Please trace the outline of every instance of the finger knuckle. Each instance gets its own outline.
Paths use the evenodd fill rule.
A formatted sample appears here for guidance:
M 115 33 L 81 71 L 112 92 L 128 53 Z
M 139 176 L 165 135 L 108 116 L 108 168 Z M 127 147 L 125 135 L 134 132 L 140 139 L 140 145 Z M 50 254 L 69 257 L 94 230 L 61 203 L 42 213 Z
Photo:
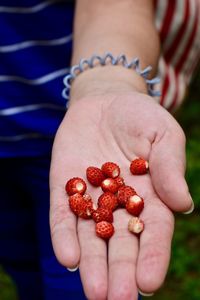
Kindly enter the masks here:
M 87 296 L 88 296 L 88 299 L 93 300 L 106 300 L 107 298 L 107 287 L 104 281 L 103 281 L 97 280 L 99 281 L 94 281 L 91 287 L 91 292 L 89 292 Z
M 111 299 L 120 300 L 127 300 L 134 299 L 132 293 L 131 289 L 126 284 L 122 284 L 119 288 L 114 291 L 113 298 Z

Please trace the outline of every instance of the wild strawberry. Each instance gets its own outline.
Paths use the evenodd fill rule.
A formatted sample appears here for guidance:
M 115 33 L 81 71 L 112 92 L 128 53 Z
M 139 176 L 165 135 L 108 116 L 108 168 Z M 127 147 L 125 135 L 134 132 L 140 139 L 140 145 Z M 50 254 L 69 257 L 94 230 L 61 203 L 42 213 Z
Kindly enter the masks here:
M 106 192 L 102 194 L 98 199 L 98 207 L 101 207 L 106 208 L 112 211 L 115 209 L 116 209 L 117 205 L 118 205 L 117 198 L 115 195 L 109 192 Z
M 82 195 L 85 193 L 87 187 L 85 182 L 82 178 L 76 177 L 73 178 L 67 181 L 66 186 L 65 184 L 65 189 L 68 195 L 70 196 L 76 193 L 78 193 Z
M 69 197 L 69 205 L 73 213 L 78 216 L 80 211 L 80 209 L 82 206 L 84 202 L 83 196 L 78 193 L 74 194 Z
M 136 191 L 130 186 L 123 186 L 118 189 L 117 198 L 118 204 L 123 207 L 125 207 L 126 203 L 130 196 L 136 195 Z
M 88 216 L 91 216 L 92 215 L 95 210 L 96 212 L 97 206 L 93 201 L 90 195 L 89 194 L 85 194 L 84 193 L 83 198 L 86 203 L 87 207 L 86 212 Z
M 97 236 L 98 236 L 103 239 L 107 239 L 106 240 L 110 238 L 114 233 L 114 226 L 110 223 L 106 221 L 102 221 L 98 223 L 96 223 L 96 232 Z
M 144 229 L 144 222 L 140 219 L 137 217 L 133 217 L 129 220 L 128 225 L 128 230 L 132 233 L 136 234 L 140 234 Z
M 102 181 L 106 178 L 104 176 L 102 170 L 96 167 L 91 167 L 93 166 L 89 167 L 88 167 L 86 171 L 86 175 L 88 180 L 92 185 L 98 187 L 96 186 L 101 186 Z
M 140 214 L 144 207 L 144 200 L 140 197 L 137 195 L 132 195 L 134 196 L 130 196 L 126 203 L 126 210 L 131 214 L 135 216 L 138 216 Z
M 114 194 L 118 191 L 118 185 L 116 181 L 114 180 L 116 179 L 111 178 L 107 178 L 103 180 L 101 184 L 101 187 L 104 192 L 110 192 Z
M 81 218 L 86 219 L 90 219 L 92 218 L 92 214 L 94 210 L 93 207 L 93 203 L 88 203 L 86 202 L 81 204 L 83 205 L 80 207 L 78 216 Z
M 84 200 L 87 201 L 93 201 L 91 196 L 88 194 L 84 194 L 83 197 Z
M 116 184 L 117 182 L 118 188 L 124 186 L 125 184 L 124 179 L 121 177 L 116 177 L 115 180 Z
M 130 165 L 130 170 L 133 175 L 142 175 L 147 173 L 148 169 L 148 162 L 142 158 L 137 158 L 133 160 Z
M 83 196 L 78 193 L 74 194 L 69 197 L 69 205 L 73 213 L 78 216 L 82 218 L 87 219 L 91 218 L 92 214 L 92 212 L 93 204 L 91 200 L 84 200 Z
M 102 171 L 105 176 L 110 178 L 114 178 L 118 177 L 120 173 L 120 169 L 118 165 L 115 163 L 111 162 L 107 162 L 103 164 L 101 168 Z
M 110 223 L 114 222 L 113 221 L 113 215 L 112 211 L 106 208 L 100 207 L 98 208 L 97 209 L 97 210 L 93 212 L 92 217 L 95 222 L 98 223 L 102 221 L 106 221 Z

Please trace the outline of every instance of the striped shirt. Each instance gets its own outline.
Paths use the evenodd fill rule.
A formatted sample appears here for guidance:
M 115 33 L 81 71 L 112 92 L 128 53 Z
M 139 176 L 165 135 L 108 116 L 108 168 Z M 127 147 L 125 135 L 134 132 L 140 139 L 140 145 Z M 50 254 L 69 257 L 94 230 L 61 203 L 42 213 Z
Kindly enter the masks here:
M 160 34 L 160 38 L 162 47 L 162 55 L 159 62 L 159 75 L 161 79 L 161 83 L 160 87 L 162 94 L 161 98 L 157 100 L 166 108 L 170 111 L 175 110 L 180 105 L 183 100 L 190 82 L 193 74 L 200 60 L 200 0 L 178 0 L 174 1 L 162 0 L 155 0 L 156 26 Z
M 72 40 L 72 29 L 74 9 L 73 1 L 61 0 L 1 0 L 0 5 L 0 125 L 0 157 L 25 156 L 45 155 L 50 153 L 55 133 L 65 113 L 65 101 L 61 95 L 63 87 L 62 79 L 67 72 L 70 64 Z M 159 64 L 159 71 L 161 82 L 162 97 L 158 101 L 169 110 L 173 110 L 182 100 L 198 60 L 200 52 L 200 25 L 199 0 L 178 0 L 174 1 L 156 0 L 155 5 L 156 26 L 159 32 L 162 44 L 162 54 Z
M 65 113 L 65 99 L 62 98 L 61 92 L 63 88 L 63 76 L 67 73 L 70 63 L 72 40 L 72 35 L 73 13 L 74 9 L 72 1 L 60 0 L 49 0 L 45 1 L 37 0 L 1 0 L 0 3 L 0 117 L 0 157 L 23 156 L 45 155 L 51 151 L 52 143 L 56 131 Z

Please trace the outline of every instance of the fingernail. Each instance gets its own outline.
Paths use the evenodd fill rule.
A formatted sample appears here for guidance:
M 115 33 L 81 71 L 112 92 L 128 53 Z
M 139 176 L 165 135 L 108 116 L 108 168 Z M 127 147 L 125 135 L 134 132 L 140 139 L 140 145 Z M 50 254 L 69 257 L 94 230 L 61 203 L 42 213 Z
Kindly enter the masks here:
M 138 291 L 141 296 L 150 297 L 154 295 L 154 293 L 145 293 L 140 290 L 138 290 Z
M 188 215 L 186 214 L 191 214 L 194 210 L 195 206 L 194 208 L 194 203 L 192 198 L 190 194 L 190 198 L 192 203 L 191 208 L 187 211 L 182 213 L 184 214 Z
M 76 272 L 74 271 L 78 270 L 79 266 L 74 267 L 76 268 L 67 268 L 67 270 L 71 272 Z

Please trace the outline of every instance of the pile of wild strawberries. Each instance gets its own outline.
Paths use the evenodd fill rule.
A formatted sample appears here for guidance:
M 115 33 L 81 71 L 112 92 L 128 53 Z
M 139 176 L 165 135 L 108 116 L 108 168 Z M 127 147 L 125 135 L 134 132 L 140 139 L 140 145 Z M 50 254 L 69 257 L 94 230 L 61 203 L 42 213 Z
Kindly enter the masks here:
M 91 166 L 86 169 L 86 176 L 89 183 L 95 187 L 100 187 L 103 191 L 102 195 L 98 198 L 97 206 L 93 201 L 90 195 L 85 193 L 87 188 L 86 182 L 82 178 L 74 177 L 66 182 L 65 189 L 69 197 L 69 205 L 72 211 L 75 215 L 84 219 L 93 219 L 96 223 L 96 234 L 101 238 L 107 240 L 114 234 L 113 217 L 113 212 L 116 208 L 121 207 L 125 208 L 133 216 L 128 223 L 128 230 L 133 233 L 140 234 L 144 228 L 144 222 L 138 217 L 143 209 L 144 207 L 144 200 L 138 195 L 134 188 L 125 184 L 124 179 L 120 175 L 120 168 L 116 163 L 110 162 L 106 162 L 99 168 Z M 146 174 L 148 170 L 148 162 L 142 158 L 135 158 L 130 165 L 130 172 L 134 175 L 139 175 Z

